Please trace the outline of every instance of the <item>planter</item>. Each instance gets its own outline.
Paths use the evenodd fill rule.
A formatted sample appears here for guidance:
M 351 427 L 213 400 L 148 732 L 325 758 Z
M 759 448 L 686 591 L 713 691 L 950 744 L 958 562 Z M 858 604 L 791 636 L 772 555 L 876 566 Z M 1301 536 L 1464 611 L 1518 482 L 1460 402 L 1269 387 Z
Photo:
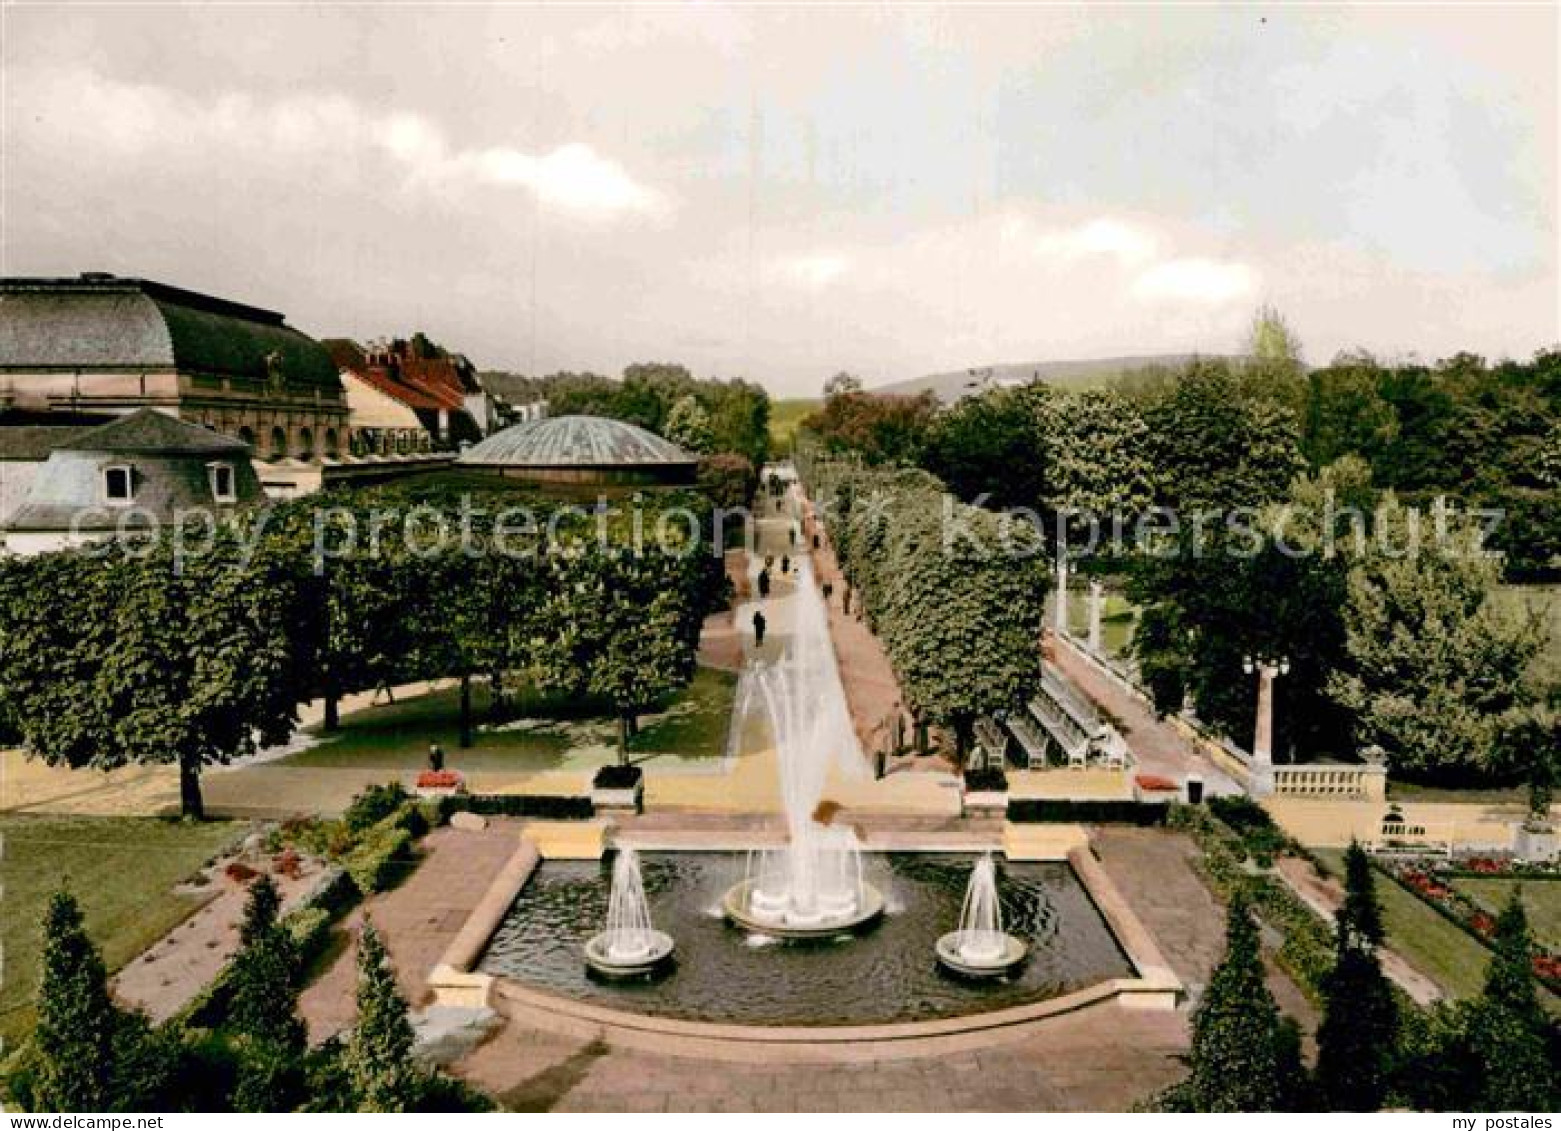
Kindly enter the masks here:
M 591 801 L 596 811 L 609 810 L 639 813 L 643 810 L 643 772 L 639 767 L 609 766 L 598 770 L 593 779 L 591 791 Z
M 1514 840 L 1514 855 L 1524 862 L 1538 863 L 1556 860 L 1561 854 L 1561 831 L 1553 824 L 1538 825 L 1525 822 L 1518 826 Z
M 422 771 L 416 780 L 413 791 L 416 796 L 427 799 L 437 799 L 458 796 L 465 792 L 464 776 L 457 771 L 451 770 L 431 771 Z

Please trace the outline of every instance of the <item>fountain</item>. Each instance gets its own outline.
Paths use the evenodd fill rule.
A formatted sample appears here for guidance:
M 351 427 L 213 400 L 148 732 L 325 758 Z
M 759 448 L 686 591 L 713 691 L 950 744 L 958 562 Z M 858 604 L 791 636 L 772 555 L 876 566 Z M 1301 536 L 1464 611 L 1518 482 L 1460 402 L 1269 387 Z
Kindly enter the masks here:
M 586 941 L 584 952 L 586 964 L 597 973 L 611 977 L 625 977 L 650 973 L 670 957 L 675 946 L 671 936 L 652 927 L 636 851 L 631 848 L 621 848 L 614 863 L 606 928 Z
M 966 892 L 957 930 L 940 937 L 934 947 L 940 963 L 960 974 L 976 977 L 998 976 L 1010 970 L 1024 959 L 1027 948 L 1023 942 L 1004 932 L 996 885 L 995 867 L 991 854 L 987 853 L 974 865 Z
M 860 842 L 853 830 L 820 820 L 822 795 L 832 763 L 847 775 L 862 776 L 866 771 L 837 672 L 825 610 L 807 557 L 801 557 L 795 566 L 791 637 L 786 655 L 774 664 L 756 664 L 744 674 L 744 702 L 758 701 L 766 712 L 776 747 L 788 840 L 784 847 L 750 854 L 744 879 L 726 892 L 722 907 L 728 919 L 739 926 L 770 935 L 792 938 L 823 937 L 866 926 L 884 913 L 884 896 L 863 877 Z

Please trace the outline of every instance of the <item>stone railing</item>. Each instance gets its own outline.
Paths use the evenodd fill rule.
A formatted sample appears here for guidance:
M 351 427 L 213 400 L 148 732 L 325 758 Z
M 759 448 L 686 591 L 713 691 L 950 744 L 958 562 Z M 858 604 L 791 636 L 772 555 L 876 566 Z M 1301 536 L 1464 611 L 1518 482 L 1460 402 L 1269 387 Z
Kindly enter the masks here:
M 1386 795 L 1386 770 L 1382 765 L 1301 764 L 1297 765 L 1275 765 L 1272 770 L 1275 796 L 1382 801 Z

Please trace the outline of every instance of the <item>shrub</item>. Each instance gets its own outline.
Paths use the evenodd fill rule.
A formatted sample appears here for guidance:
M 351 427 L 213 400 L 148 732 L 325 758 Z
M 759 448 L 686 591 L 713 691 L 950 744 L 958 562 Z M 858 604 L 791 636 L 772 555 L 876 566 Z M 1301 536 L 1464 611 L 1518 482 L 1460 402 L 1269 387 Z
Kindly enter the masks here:
M 333 914 L 322 907 L 312 906 L 302 908 L 288 915 L 282 922 L 292 939 L 300 966 L 305 966 L 324 951 L 334 920 Z
M 594 805 L 590 797 L 542 795 L 504 794 L 500 795 L 472 795 L 444 799 L 440 810 L 446 819 L 454 812 L 468 811 L 488 816 L 527 817 L 546 819 L 589 819 L 595 816 Z
M 967 791 L 989 791 L 996 792 L 1008 790 L 1008 781 L 1004 771 L 998 766 L 973 770 L 966 770 L 964 774 L 965 787 Z
M 354 834 L 360 833 L 388 817 L 405 803 L 409 797 L 404 787 L 398 782 L 391 782 L 384 785 L 371 785 L 353 799 L 342 818 L 344 825 Z
M 1007 819 L 1014 822 L 1035 823 L 1133 824 L 1143 826 L 1166 823 L 1169 806 L 1162 803 L 1143 803 L 1131 801 L 1076 801 L 1060 799 L 1010 798 Z
M 343 862 L 344 868 L 360 892 L 366 895 L 383 890 L 390 882 L 398 862 L 406 856 L 412 840 L 411 834 L 406 829 L 383 825 L 379 830 L 365 837 Z
M 593 788 L 602 789 L 628 789 L 636 787 L 642 779 L 644 773 L 640 767 L 629 765 L 609 765 L 597 770 L 593 779 Z

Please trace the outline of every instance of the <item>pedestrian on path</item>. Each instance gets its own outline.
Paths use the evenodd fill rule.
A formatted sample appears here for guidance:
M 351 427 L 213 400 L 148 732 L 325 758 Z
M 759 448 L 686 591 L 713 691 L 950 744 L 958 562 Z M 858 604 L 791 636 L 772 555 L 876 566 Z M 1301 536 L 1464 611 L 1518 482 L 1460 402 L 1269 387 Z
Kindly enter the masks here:
M 767 623 L 762 611 L 756 610 L 752 620 L 756 647 L 762 647 L 764 639 Z
M 790 566 L 790 560 L 789 555 L 783 555 L 781 562 L 781 571 L 783 575 L 789 574 Z
M 833 586 L 831 582 L 825 581 L 822 586 L 822 593 L 824 601 L 827 607 L 832 596 L 833 590 Z
M 445 761 L 445 753 L 441 745 L 437 742 L 431 742 L 428 751 L 428 765 L 430 770 L 437 773 L 443 770 Z
M 816 533 L 812 537 L 812 549 L 817 552 L 821 546 L 820 536 Z
M 797 532 L 795 526 L 788 528 L 789 545 L 795 548 L 797 537 Z
M 757 581 L 758 587 L 758 592 L 761 599 L 767 599 L 770 594 L 771 584 L 770 574 L 768 567 L 760 570 Z

